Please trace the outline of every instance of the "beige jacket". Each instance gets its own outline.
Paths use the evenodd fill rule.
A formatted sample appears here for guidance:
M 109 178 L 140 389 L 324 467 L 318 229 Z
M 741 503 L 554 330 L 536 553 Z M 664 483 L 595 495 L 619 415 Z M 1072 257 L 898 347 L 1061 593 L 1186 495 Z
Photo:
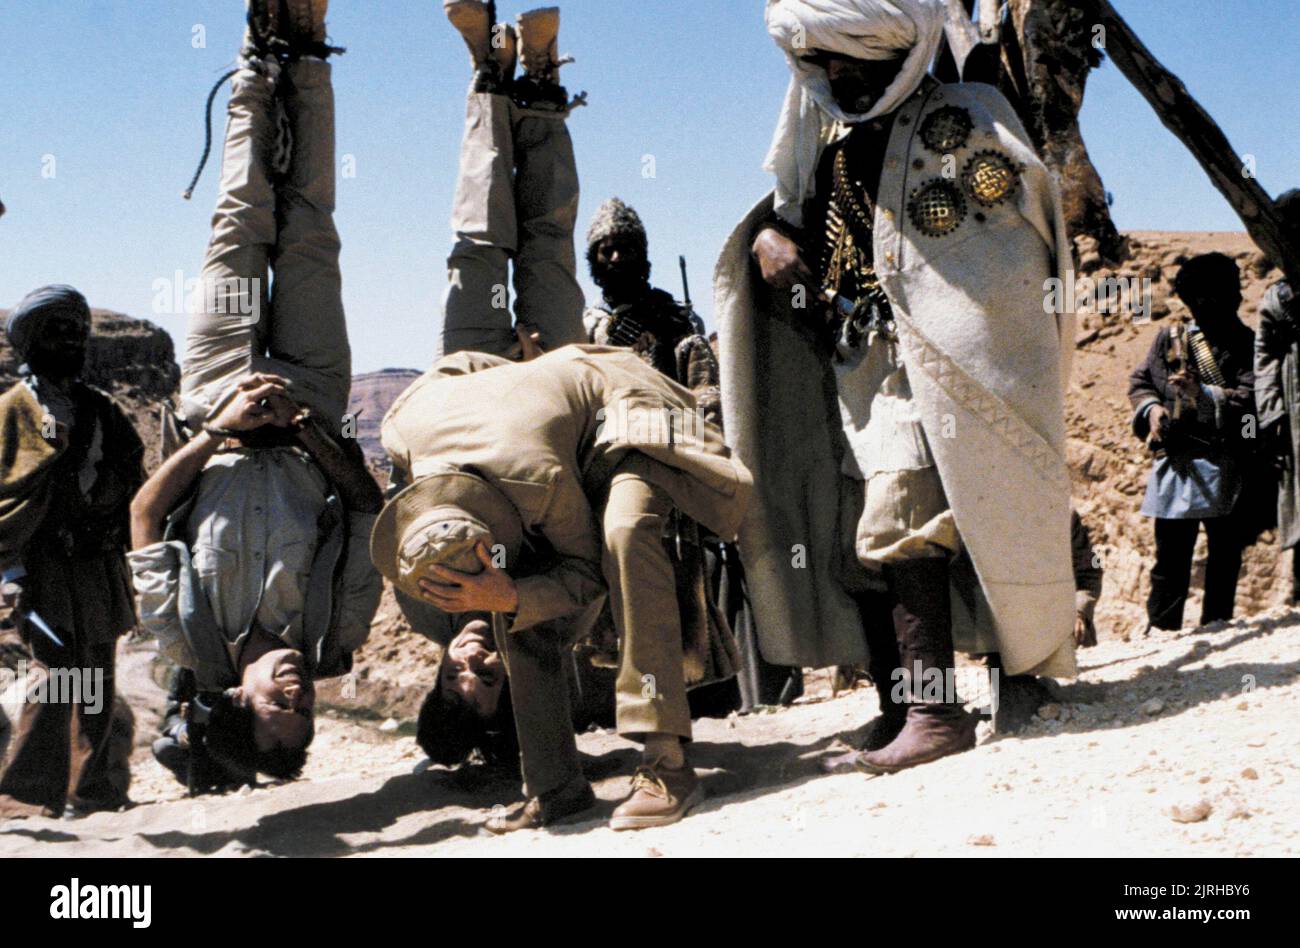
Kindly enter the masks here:
M 443 358 L 396 401 L 382 424 L 382 441 L 394 464 L 396 477 L 408 484 L 439 471 L 460 470 L 474 473 L 497 487 L 519 510 L 527 537 L 556 554 L 551 568 L 537 575 L 516 578 L 520 604 L 510 631 L 517 631 L 582 610 L 602 596 L 600 511 L 612 472 L 628 451 L 637 451 L 660 462 L 658 482 L 682 512 L 727 539 L 734 538 L 744 517 L 752 484 L 748 470 L 732 455 L 715 425 L 701 421 L 693 395 L 624 349 L 569 345 L 525 364 L 477 353 L 459 353 Z

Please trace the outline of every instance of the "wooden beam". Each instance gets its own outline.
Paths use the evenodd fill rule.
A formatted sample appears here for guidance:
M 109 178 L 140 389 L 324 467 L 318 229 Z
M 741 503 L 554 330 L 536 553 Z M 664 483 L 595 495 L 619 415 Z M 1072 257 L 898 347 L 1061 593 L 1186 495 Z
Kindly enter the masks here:
M 1221 129 L 1188 91 L 1182 81 L 1163 66 L 1144 45 L 1108 0 L 1096 0 L 1099 24 L 1105 29 L 1103 41 L 1105 51 L 1120 70 L 1152 106 L 1163 123 L 1191 152 L 1241 219 L 1250 235 L 1263 252 L 1280 264 L 1291 285 L 1300 286 L 1300 248 L 1271 198 L 1246 167 L 1243 157 L 1236 152 Z
M 980 35 L 971 18 L 971 14 L 963 0 L 948 0 L 947 5 L 946 35 L 958 68 L 959 73 L 971 51 L 980 42 Z

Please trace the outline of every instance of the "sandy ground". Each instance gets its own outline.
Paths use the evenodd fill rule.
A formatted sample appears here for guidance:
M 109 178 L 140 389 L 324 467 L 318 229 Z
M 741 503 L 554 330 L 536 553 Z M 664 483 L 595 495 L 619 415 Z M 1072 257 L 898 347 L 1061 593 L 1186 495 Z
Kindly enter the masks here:
M 1271 533 L 1246 554 L 1237 608 L 1256 616 L 1227 626 L 1122 641 L 1143 615 L 1152 551 L 1150 523 L 1137 514 L 1151 459 L 1130 432 L 1126 379 L 1168 314 L 1170 281 L 1185 256 L 1216 249 L 1243 265 L 1244 317 L 1250 325 L 1262 292 L 1274 278 L 1244 233 L 1130 233 L 1133 256 L 1118 269 L 1090 273 L 1151 279 L 1155 322 L 1135 323 L 1116 311 L 1082 318 L 1068 415 L 1075 502 L 1090 527 L 1107 575 L 1097 618 L 1102 645 L 1081 654 L 1082 677 L 1061 687 L 1059 705 L 1027 733 L 1013 738 L 983 734 L 977 750 L 894 777 L 821 776 L 813 762 L 835 738 L 857 729 L 876 712 L 870 689 L 830 698 L 826 674 L 814 676 L 809 698 L 793 709 L 698 724 L 693 754 L 711 795 L 704 806 L 678 826 L 636 834 L 615 834 L 603 827 L 638 757 L 634 747 L 610 734 L 588 734 L 579 739 L 602 802 L 594 818 L 549 832 L 490 839 L 478 830 L 492 809 L 518 800 L 516 782 L 497 776 L 429 768 L 410 735 L 437 648 L 411 632 L 388 594 L 358 662 L 353 697 L 323 686 L 322 699 L 342 707 L 321 717 L 316 744 L 303 781 L 192 801 L 147 752 L 162 702 L 151 646 L 124 645 L 118 686 L 136 714 L 133 810 L 75 821 L 32 820 L 0 825 L 0 856 L 17 855 L 829 855 L 1300 855 L 1300 681 L 1300 614 L 1276 607 L 1289 591 L 1290 555 L 1280 556 Z M 1196 555 L 1188 620 L 1198 614 L 1205 552 L 1203 541 Z
M 1103 644 L 1082 654 L 1082 677 L 1059 688 L 1060 703 L 1021 737 L 998 737 L 981 724 L 981 744 L 971 752 L 892 777 L 821 776 L 813 762 L 832 740 L 857 728 L 874 713 L 875 693 L 866 688 L 831 698 L 820 675 L 810 697 L 795 708 L 699 724 L 692 754 L 710 797 L 689 819 L 670 828 L 615 834 L 603 822 L 625 790 L 637 752 L 613 734 L 589 733 L 579 740 L 601 801 L 592 819 L 551 830 L 492 839 L 478 829 L 493 807 L 510 805 L 519 795 L 509 779 L 429 767 L 406 729 L 326 716 L 306 774 L 299 782 L 190 801 L 146 753 L 137 754 L 134 809 L 75 821 L 17 820 L 0 827 L 0 856 L 253 855 L 296 856 L 766 855 L 1137 856 L 1300 855 L 1300 612 L 1277 610 L 1231 624 Z M 146 688 L 150 652 L 137 646 L 124 659 L 129 683 Z

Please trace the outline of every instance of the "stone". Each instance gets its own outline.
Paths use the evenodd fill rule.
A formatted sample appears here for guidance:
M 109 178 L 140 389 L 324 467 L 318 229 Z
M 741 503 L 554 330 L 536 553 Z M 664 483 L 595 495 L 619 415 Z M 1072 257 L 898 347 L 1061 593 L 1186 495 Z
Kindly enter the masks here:
M 1193 823 L 1205 821 L 1212 813 L 1213 808 L 1209 801 L 1202 798 L 1190 801 L 1171 804 L 1168 811 L 1170 817 L 1173 821 L 1181 823 Z
M 1155 716 L 1159 714 L 1164 710 L 1165 706 L 1164 702 L 1158 698 L 1152 698 L 1141 705 L 1139 709 L 1142 714 L 1149 716 Z

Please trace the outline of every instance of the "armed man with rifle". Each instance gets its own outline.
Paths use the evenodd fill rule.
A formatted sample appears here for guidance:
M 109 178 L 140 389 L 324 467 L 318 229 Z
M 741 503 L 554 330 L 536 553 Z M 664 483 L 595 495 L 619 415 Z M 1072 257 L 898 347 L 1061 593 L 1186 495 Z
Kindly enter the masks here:
M 592 278 L 602 292 L 602 301 L 587 310 L 584 320 L 591 343 L 632 348 L 644 361 L 692 391 L 709 421 L 720 423 L 719 378 L 717 360 L 704 334 L 704 327 L 690 304 L 688 287 L 685 304 L 679 304 L 669 292 L 651 286 L 647 232 L 637 212 L 618 198 L 610 198 L 598 210 L 589 228 L 587 257 Z M 685 288 L 686 271 L 683 257 L 682 270 Z
M 603 202 L 589 226 L 587 257 L 592 278 L 602 292 L 601 302 L 588 308 L 584 319 L 591 342 L 632 348 L 647 363 L 692 391 L 706 420 L 722 426 L 719 366 L 701 321 L 692 307 L 685 257 L 679 258 L 683 288 L 683 303 L 651 284 L 647 230 L 636 211 L 616 197 Z M 708 617 L 714 654 L 725 654 L 720 646 L 735 636 L 740 708 L 786 703 L 803 693 L 799 669 L 767 664 L 759 653 L 743 568 L 736 546 L 699 537 L 694 524 L 676 525 L 691 542 L 674 542 L 681 602 L 699 600 L 697 578 L 703 568 L 703 580 L 714 606 L 691 610 L 702 621 Z M 695 689 L 692 693 L 692 708 L 707 714 L 727 707 L 727 688 Z M 715 667 L 705 672 L 711 680 L 729 677 L 724 669 Z
M 1254 389 L 1254 333 L 1237 317 L 1242 298 L 1237 263 L 1221 253 L 1209 253 L 1187 260 L 1174 280 L 1174 293 L 1186 305 L 1189 315 L 1160 330 L 1145 360 L 1131 374 L 1129 396 L 1135 410 L 1133 432 L 1147 442 L 1155 457 L 1141 513 L 1155 520 L 1156 561 L 1152 569 L 1148 611 L 1148 625 L 1163 629 L 1180 629 L 1189 588 L 1193 554 L 1200 523 L 1205 525 L 1209 548 L 1201 623 L 1231 619 L 1243 551 L 1265 525 L 1274 493 L 1249 488 L 1264 471 L 1256 459 L 1257 432 Z M 1264 505 L 1253 503 L 1261 496 L 1268 498 Z

